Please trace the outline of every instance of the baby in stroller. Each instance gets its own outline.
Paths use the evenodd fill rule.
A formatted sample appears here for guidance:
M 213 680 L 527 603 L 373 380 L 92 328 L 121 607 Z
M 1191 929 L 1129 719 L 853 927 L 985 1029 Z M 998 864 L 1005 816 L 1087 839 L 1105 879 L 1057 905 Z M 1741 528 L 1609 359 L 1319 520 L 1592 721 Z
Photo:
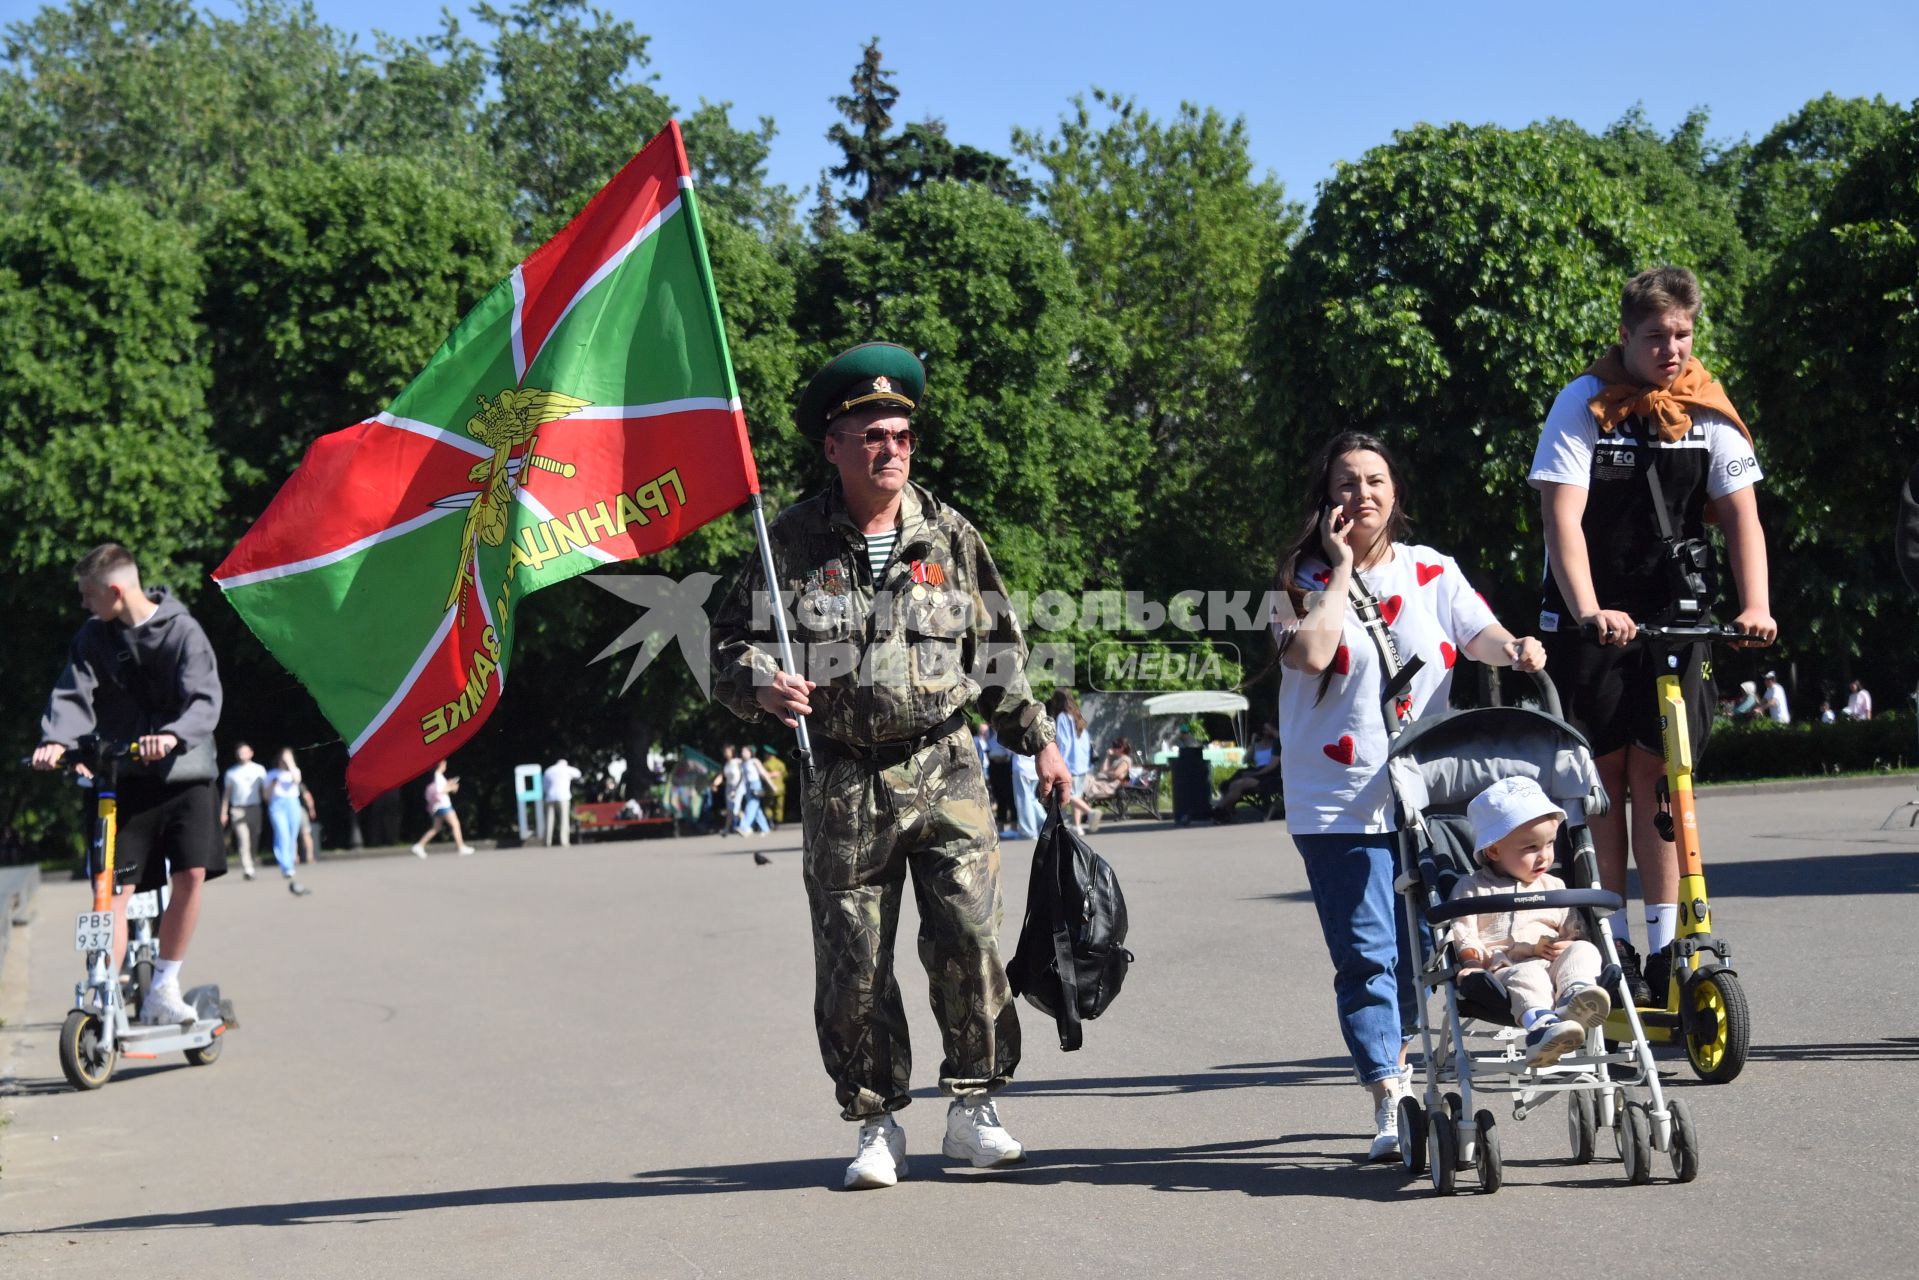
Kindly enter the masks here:
M 1612 1003 L 1599 981 L 1603 959 L 1593 942 L 1586 939 L 1577 910 L 1566 907 L 1511 910 L 1461 917 L 1453 927 L 1461 966 L 1481 970 L 1504 992 L 1526 1037 L 1526 1065 L 1547 1066 L 1584 1045 L 1588 1031 L 1604 1022 Z M 1456 884 L 1451 900 L 1566 888 L 1564 882 L 1549 873 L 1564 813 L 1531 778 L 1510 776 L 1493 783 L 1472 800 L 1468 808 L 1479 869 Z

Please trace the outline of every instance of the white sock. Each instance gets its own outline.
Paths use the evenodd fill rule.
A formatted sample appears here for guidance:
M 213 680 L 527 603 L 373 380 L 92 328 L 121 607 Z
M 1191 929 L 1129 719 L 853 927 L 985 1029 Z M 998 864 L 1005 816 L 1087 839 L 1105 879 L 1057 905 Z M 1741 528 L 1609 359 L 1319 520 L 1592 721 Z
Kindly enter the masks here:
M 1649 953 L 1659 951 L 1673 941 L 1676 931 L 1677 903 L 1647 904 L 1645 911 Z
M 1622 944 L 1630 945 L 1630 916 L 1628 911 L 1623 907 L 1610 915 L 1609 920 L 1609 926 L 1615 941 Z
M 153 979 L 153 986 L 159 987 L 177 979 L 182 962 L 177 960 L 157 959 L 154 964 Z

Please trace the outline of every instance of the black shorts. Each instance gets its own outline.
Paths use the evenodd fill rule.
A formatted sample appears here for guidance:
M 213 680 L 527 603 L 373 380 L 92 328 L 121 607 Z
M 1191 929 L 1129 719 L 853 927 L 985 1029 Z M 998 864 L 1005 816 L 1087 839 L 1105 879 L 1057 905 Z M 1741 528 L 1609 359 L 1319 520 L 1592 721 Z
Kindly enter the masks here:
M 170 783 L 148 778 L 122 778 L 117 793 L 116 882 L 143 892 L 160 888 L 172 873 L 191 868 L 204 868 L 208 881 L 226 874 L 226 851 L 217 811 L 217 781 Z
M 1663 757 L 1661 718 L 1656 693 L 1658 677 L 1677 673 L 1686 705 L 1693 760 L 1697 766 L 1718 707 L 1709 644 L 1700 641 L 1677 645 L 1637 638 L 1624 646 L 1603 646 L 1575 631 L 1558 631 L 1546 635 L 1547 671 L 1559 690 L 1569 720 L 1587 736 L 1595 756 L 1603 756 L 1630 745 Z

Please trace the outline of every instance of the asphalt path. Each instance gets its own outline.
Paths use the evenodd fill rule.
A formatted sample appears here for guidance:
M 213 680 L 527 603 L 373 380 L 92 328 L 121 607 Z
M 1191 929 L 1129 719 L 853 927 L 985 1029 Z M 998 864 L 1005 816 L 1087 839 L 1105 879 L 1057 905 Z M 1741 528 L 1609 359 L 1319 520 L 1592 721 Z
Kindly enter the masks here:
M 311 897 L 233 874 L 212 888 L 185 981 L 219 981 L 243 1021 L 213 1066 L 126 1062 L 102 1091 L 74 1093 L 59 1075 L 55 1037 L 80 971 L 67 922 L 87 904 L 83 885 L 48 883 L 0 985 L 0 1275 L 39 1276 L 896 1276 L 1576 1273 L 1586 1252 L 1611 1274 L 1909 1275 L 1919 1248 L 1909 1157 L 1918 1146 L 1919 831 L 1874 829 L 1915 788 L 1907 783 L 1711 794 L 1701 803 L 1717 929 L 1732 939 L 1753 1010 L 1755 1049 L 1740 1080 L 1699 1086 L 1681 1057 L 1664 1054 L 1665 1080 L 1692 1105 L 1705 1151 L 1698 1181 L 1627 1186 L 1603 1136 L 1599 1162 L 1570 1164 L 1562 1105 L 1503 1125 L 1506 1189 L 1442 1200 L 1392 1167 L 1361 1165 L 1371 1116 L 1336 1034 L 1328 963 L 1297 856 L 1280 823 L 1197 829 L 1130 823 L 1095 838 L 1127 889 L 1137 962 L 1122 996 L 1074 1055 L 1060 1053 L 1048 1021 L 1025 1009 L 1026 1058 L 1000 1109 L 1032 1159 L 1005 1174 L 962 1169 L 938 1155 L 937 1042 L 913 950 L 911 894 L 899 966 L 920 1059 L 906 1125 L 913 1175 L 887 1192 L 839 1192 L 855 1131 L 839 1119 L 812 1037 L 810 944 L 794 838 L 692 839 L 329 862 L 310 870 Z M 1029 851 L 1015 844 L 1004 855 L 1008 950 L 1023 906 Z

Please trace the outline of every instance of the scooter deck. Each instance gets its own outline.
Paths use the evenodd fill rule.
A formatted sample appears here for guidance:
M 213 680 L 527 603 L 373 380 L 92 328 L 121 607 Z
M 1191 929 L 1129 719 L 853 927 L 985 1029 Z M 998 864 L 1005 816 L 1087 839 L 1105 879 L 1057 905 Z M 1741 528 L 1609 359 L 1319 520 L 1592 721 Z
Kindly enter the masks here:
M 122 1056 L 135 1059 L 156 1056 L 162 1053 L 204 1048 L 228 1029 L 222 1020 L 202 1018 L 189 1026 L 178 1024 L 138 1024 L 129 1026 L 125 1032 L 116 1037 Z

